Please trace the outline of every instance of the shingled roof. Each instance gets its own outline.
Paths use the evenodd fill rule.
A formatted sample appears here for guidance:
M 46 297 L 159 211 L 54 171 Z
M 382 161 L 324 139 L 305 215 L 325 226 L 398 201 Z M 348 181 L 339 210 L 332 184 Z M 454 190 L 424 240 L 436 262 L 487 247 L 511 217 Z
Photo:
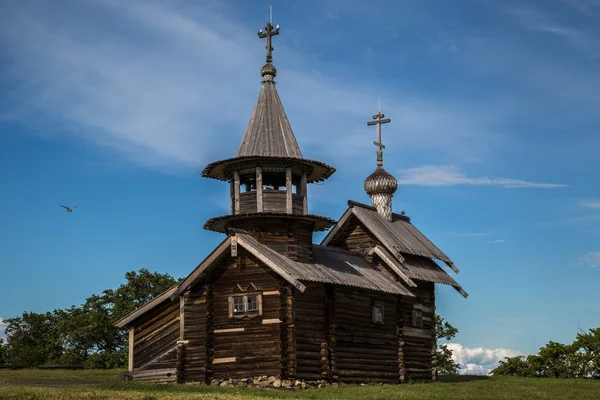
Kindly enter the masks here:
M 249 121 L 241 143 L 235 157 L 256 156 L 281 157 L 303 158 L 302 154 L 297 142 L 275 86 L 275 81 L 264 81 L 256 104 Z
M 385 249 L 385 253 L 394 259 L 402 268 L 395 271 L 410 285 L 410 280 L 415 279 L 451 285 L 465 297 L 468 295 L 456 281 L 443 269 L 431 259 L 437 259 L 447 264 L 457 274 L 459 270 L 448 257 L 411 223 L 408 217 L 396 214 L 392 214 L 392 221 L 387 220 L 379 214 L 374 207 L 352 201 L 348 201 L 349 207 L 337 223 L 320 244 L 326 247 L 340 233 L 351 218 L 355 217 L 372 233 Z

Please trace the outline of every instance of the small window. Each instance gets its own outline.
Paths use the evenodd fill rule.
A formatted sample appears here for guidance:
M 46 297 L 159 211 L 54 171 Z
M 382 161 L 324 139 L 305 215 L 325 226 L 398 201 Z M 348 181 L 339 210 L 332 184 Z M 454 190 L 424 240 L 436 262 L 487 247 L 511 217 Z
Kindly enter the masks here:
M 377 304 L 376 303 L 373 307 L 373 313 L 372 320 L 373 318 L 373 323 L 379 324 L 383 324 L 384 313 L 384 309 L 383 305 Z
M 244 297 L 242 296 L 236 296 L 234 297 L 233 298 L 233 312 L 236 313 L 242 313 L 246 311 L 244 305 Z
M 423 328 L 423 312 L 424 311 L 415 309 L 414 311 L 413 309 L 412 319 L 413 327 L 418 328 Z
M 262 316 L 262 295 L 260 291 L 247 291 L 249 292 L 237 293 L 228 297 L 229 307 L 229 317 L 237 319 L 250 318 L 254 318 Z
M 248 297 L 247 295 L 247 300 L 248 304 L 247 311 L 257 311 L 258 309 L 258 296 L 256 295 L 249 295 Z

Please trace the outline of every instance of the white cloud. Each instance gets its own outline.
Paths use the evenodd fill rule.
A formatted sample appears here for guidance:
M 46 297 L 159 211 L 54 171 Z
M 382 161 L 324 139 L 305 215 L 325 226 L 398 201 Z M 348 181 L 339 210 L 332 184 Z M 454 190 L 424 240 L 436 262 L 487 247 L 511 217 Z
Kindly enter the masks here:
M 474 348 L 468 348 L 456 343 L 448 343 L 448 347 L 453 353 L 453 358 L 461 367 L 460 374 L 487 374 L 493 369 L 498 366 L 500 360 L 504 360 L 505 357 L 512 357 L 522 355 L 519 351 L 501 348 L 493 349 L 487 349 L 482 347 Z
M 0 319 L 0 339 L 2 339 L 6 338 L 6 336 L 5 329 L 7 328 L 7 324 L 1 316 Z
M 263 44 L 259 43 L 254 30 L 225 11 L 226 6 L 207 2 L 170 5 L 163 2 L 108 1 L 76 2 L 59 9 L 43 3 L 12 2 L 5 10 L 3 22 L 0 26 L 0 48 L 10 62 L 5 69 L 4 78 L 11 89 L 1 118 L 32 124 L 43 134 L 56 132 L 86 139 L 133 162 L 162 169 L 198 168 L 207 162 L 232 156 L 249 118 L 260 88 L 259 68 L 264 63 Z M 502 140 L 500 135 L 493 135 L 487 127 L 504 118 L 502 107 L 488 107 L 484 110 L 477 104 L 461 104 L 458 100 L 413 96 L 407 91 L 401 95 L 382 84 L 380 88 L 362 87 L 343 64 L 330 68 L 322 62 L 314 63 L 310 54 L 297 54 L 281 40 L 275 50 L 275 63 L 279 69 L 280 92 L 301 146 L 339 159 L 326 162 L 346 162 L 348 154 L 363 154 L 370 141 L 366 139 L 364 121 L 376 100 L 363 93 L 376 93 L 386 98 L 386 111 L 405 132 L 402 139 L 390 136 L 386 144 L 402 141 L 405 148 L 425 148 L 462 157 L 480 156 Z M 344 132 L 345 139 L 339 142 L 332 132 Z M 334 141 L 340 145 L 335 152 L 328 151 Z M 339 78 L 344 74 L 351 75 L 347 81 Z
M 543 183 L 520 180 L 516 179 L 480 177 L 470 177 L 461 172 L 460 169 L 454 166 L 445 166 L 426 165 L 418 167 L 405 169 L 399 171 L 401 175 L 398 183 L 406 185 L 437 186 L 476 185 L 498 186 L 505 188 L 550 188 L 567 187 L 563 184 Z
M 506 242 L 506 240 L 502 239 L 495 239 L 497 240 L 492 240 L 486 241 L 487 244 L 502 243 Z
M 594 267 L 600 267 L 600 251 L 593 251 L 595 252 L 590 252 L 581 257 L 579 261 L 579 265 Z
M 600 200 L 596 199 L 583 199 L 579 201 L 579 205 L 586 208 L 599 209 L 600 209 Z

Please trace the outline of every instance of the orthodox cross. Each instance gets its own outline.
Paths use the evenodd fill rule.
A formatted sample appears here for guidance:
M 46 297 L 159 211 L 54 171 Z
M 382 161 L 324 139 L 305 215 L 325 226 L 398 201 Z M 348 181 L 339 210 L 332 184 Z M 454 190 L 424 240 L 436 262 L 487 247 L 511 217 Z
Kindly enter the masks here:
M 272 36 L 275 36 L 279 34 L 279 24 L 274 28 L 270 21 L 266 26 L 264 30 L 262 28 L 258 33 L 258 37 L 262 39 L 263 38 L 267 38 L 267 43 L 266 47 L 267 51 L 266 60 L 267 64 L 272 62 L 272 49 L 273 51 L 272 42 Z
M 392 121 L 389 119 L 383 119 L 385 115 L 378 111 L 373 117 L 374 120 L 367 122 L 368 127 L 369 126 L 377 125 L 377 140 L 372 143 L 378 147 L 377 154 L 377 166 L 383 166 L 383 162 L 382 149 L 385 149 L 385 147 L 382 143 L 381 136 L 381 125 Z

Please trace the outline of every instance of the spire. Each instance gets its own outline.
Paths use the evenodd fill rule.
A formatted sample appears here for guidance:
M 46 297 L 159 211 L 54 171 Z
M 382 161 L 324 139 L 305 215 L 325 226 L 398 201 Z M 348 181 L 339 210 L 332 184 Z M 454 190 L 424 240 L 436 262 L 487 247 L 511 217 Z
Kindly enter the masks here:
M 373 121 L 366 122 L 368 126 L 377 125 L 377 140 L 372 143 L 377 147 L 377 166 L 374 172 L 365 179 L 364 184 L 364 189 L 371 198 L 372 204 L 377 210 L 379 214 L 389 221 L 392 221 L 392 198 L 398 187 L 398 181 L 383 168 L 383 150 L 385 147 L 382 142 L 381 135 L 381 125 L 392 121 L 389 119 L 384 119 L 385 115 L 378 111 L 373 117 Z
M 275 86 L 274 78 L 276 74 L 276 69 L 272 63 L 272 37 L 279 34 L 279 24 L 275 27 L 269 22 L 266 27 L 258 32 L 258 37 L 267 39 L 266 64 L 262 67 L 261 72 L 263 79 L 262 87 L 256 104 L 235 157 L 257 156 L 303 158 L 303 157 Z

